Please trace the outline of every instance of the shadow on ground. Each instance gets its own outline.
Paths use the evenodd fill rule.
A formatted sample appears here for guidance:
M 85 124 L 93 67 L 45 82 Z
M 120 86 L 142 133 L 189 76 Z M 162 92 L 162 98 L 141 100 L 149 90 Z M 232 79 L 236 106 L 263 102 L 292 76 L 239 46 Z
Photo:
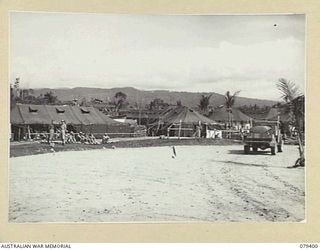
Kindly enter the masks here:
M 257 152 L 250 151 L 249 154 L 246 155 L 262 155 L 271 154 L 270 151 L 270 150 L 263 151 L 259 150 L 261 151 L 255 151 Z M 244 155 L 244 150 L 229 150 L 229 154 L 242 155 Z
M 217 162 L 229 164 L 231 165 L 229 166 L 234 165 L 250 167 L 254 167 L 271 168 L 278 168 L 283 169 L 283 167 L 274 166 L 263 164 L 246 163 L 234 161 L 220 161 L 212 160 L 213 162 Z

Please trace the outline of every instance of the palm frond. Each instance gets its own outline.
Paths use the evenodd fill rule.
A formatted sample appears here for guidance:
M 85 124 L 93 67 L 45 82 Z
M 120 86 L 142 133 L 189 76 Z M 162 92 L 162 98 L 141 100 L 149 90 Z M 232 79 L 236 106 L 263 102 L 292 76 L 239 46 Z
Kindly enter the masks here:
M 206 111 L 208 109 L 210 98 L 213 95 L 211 94 L 209 95 L 201 95 L 200 101 L 198 107 L 201 109 L 199 110 Z
M 299 165 L 304 166 L 305 159 L 304 152 L 304 148 L 302 143 L 303 137 L 302 130 L 304 126 L 304 95 L 301 95 L 297 86 L 292 82 L 281 77 L 276 85 L 281 92 L 282 96 L 286 103 L 286 107 L 288 110 L 290 119 L 295 127 L 297 131 L 298 136 L 297 136 L 299 147 L 299 151 L 300 157 L 297 161 L 295 165 Z
M 294 100 L 296 98 L 302 94 L 299 92 L 299 88 L 292 82 L 283 78 L 281 78 L 278 80 L 277 87 L 280 91 L 282 95 L 281 98 L 284 99 L 285 102 L 290 102 Z
M 240 90 L 236 91 L 233 95 L 233 97 L 237 97 L 241 91 L 242 90 Z

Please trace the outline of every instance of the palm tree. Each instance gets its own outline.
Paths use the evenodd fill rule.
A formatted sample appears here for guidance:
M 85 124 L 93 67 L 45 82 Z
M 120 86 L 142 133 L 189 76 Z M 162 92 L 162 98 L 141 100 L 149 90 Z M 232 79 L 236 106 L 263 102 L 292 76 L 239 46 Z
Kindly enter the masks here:
M 10 111 L 16 104 L 16 99 L 14 91 L 14 88 L 12 84 L 10 84 Z
M 52 91 L 49 91 L 51 92 L 46 92 L 48 93 L 44 94 L 44 104 L 56 104 L 58 100 L 57 95 L 56 97 Z
M 212 94 L 208 95 L 209 96 L 202 95 L 199 103 L 199 107 L 201 111 L 205 113 L 207 110 L 209 105 L 209 101 L 212 95 Z
M 277 83 L 277 87 L 280 91 L 282 95 L 282 98 L 286 103 L 289 108 L 288 113 L 289 111 L 290 117 L 290 118 L 295 127 L 297 131 L 299 148 L 299 152 L 300 158 L 296 160 L 295 166 L 304 166 L 305 162 L 304 149 L 302 141 L 303 136 L 302 133 L 301 121 L 305 120 L 304 119 L 304 95 L 301 94 L 298 87 L 292 82 L 287 80 L 283 78 L 280 78 Z
M 228 113 L 229 127 L 231 126 L 231 117 L 232 109 L 235 103 L 236 99 L 240 92 L 241 91 L 237 91 L 232 95 L 231 96 L 230 91 L 227 91 L 224 97 L 225 97 L 225 106 Z
M 227 91 L 225 95 L 225 104 L 226 108 L 230 110 L 234 106 L 235 102 L 236 99 L 240 92 L 241 91 L 237 91 L 232 95 L 231 96 L 230 91 Z
M 126 98 L 127 100 L 127 95 L 124 93 L 120 91 L 116 93 L 114 97 L 115 98 L 116 112 L 120 111 L 118 110 L 124 107 L 123 106 L 125 105 Z

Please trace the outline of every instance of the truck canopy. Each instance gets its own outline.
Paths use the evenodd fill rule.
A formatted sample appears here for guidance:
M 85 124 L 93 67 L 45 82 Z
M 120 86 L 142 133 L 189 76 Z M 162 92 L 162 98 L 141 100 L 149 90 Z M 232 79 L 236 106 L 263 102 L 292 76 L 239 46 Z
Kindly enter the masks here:
M 272 128 L 268 126 L 256 126 L 252 128 L 251 131 L 253 133 L 265 133 L 270 130 L 272 130 Z

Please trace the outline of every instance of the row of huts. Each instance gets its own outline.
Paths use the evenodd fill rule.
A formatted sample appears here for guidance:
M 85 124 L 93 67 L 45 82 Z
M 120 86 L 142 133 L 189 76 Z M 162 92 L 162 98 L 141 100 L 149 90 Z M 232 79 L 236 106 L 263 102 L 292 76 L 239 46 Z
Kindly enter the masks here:
M 207 116 L 201 114 L 195 110 L 184 106 L 177 106 L 177 107 L 169 109 L 162 113 L 159 117 L 149 128 L 157 135 L 162 134 L 169 136 L 188 137 L 192 136 L 199 137 L 215 137 L 216 133 L 211 136 L 207 133 L 215 131 L 219 133 L 219 137 L 222 137 L 221 131 L 227 130 L 231 131 L 234 127 L 239 130 L 250 124 L 251 118 L 240 111 L 236 109 L 228 110 L 225 108 L 216 109 L 215 111 L 211 113 Z
M 138 126 L 131 122 L 125 122 L 125 119 L 120 122 L 119 119 L 113 119 L 108 116 L 94 107 L 50 105 L 17 104 L 11 111 L 10 119 L 12 136 L 14 140 L 20 140 L 24 138 L 26 134 L 30 134 L 47 132 L 49 125 L 53 123 L 58 128 L 63 119 L 67 125 L 67 130 L 75 132 L 93 133 L 98 137 L 105 133 L 116 136 L 129 136 L 133 134 Z M 149 129 L 145 131 L 150 135 L 162 135 L 184 137 L 189 137 L 193 136 L 198 137 L 207 135 L 209 131 L 218 131 L 248 128 L 252 120 L 251 118 L 235 108 L 228 110 L 224 107 L 216 109 L 207 116 L 201 114 L 195 110 L 184 106 L 174 106 L 156 115 L 153 115 L 151 122 L 145 125 Z M 268 119 L 277 119 L 278 115 L 274 110 L 270 110 Z

